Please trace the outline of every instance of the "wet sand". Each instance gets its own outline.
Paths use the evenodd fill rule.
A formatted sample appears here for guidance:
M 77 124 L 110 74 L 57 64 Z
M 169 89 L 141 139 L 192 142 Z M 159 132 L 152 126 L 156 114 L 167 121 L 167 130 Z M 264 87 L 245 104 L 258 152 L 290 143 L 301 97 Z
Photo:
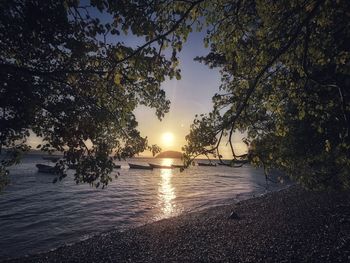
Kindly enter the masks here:
M 200 211 L 186 214 L 122 232 L 109 232 L 69 246 L 62 247 L 50 252 L 14 259 L 8 262 L 306 262 L 350 262 L 350 196 L 349 192 L 336 193 L 332 192 L 324 193 L 310 192 L 302 189 L 298 186 L 293 186 L 287 189 L 244 201 L 236 204 L 215 207 Z M 234 215 L 230 216 L 234 210 Z

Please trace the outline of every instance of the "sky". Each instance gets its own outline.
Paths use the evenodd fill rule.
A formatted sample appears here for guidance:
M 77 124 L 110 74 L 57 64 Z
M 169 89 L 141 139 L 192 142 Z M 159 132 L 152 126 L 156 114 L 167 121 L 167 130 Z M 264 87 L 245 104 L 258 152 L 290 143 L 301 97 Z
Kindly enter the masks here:
M 150 109 L 144 106 L 140 106 L 134 111 L 139 124 L 139 130 L 142 136 L 148 137 L 149 144 L 157 144 L 164 150 L 172 150 L 181 151 L 181 149 L 186 143 L 185 136 L 190 132 L 190 126 L 194 119 L 196 114 L 209 113 L 212 109 L 212 104 L 211 99 L 214 94 L 219 91 L 220 81 L 219 69 L 211 69 L 205 65 L 193 60 L 196 56 L 205 56 L 210 50 L 204 47 L 203 41 L 205 30 L 198 32 L 194 30 L 183 45 L 182 51 L 178 54 L 182 78 L 179 80 L 174 79 L 165 81 L 161 87 L 167 93 L 167 98 L 171 101 L 170 110 L 160 122 L 156 116 L 154 109 Z M 122 39 L 124 43 L 133 47 L 139 46 L 144 43 L 144 39 L 129 34 Z M 236 149 L 236 153 L 241 154 L 246 152 L 246 148 L 242 140 L 243 135 L 239 134 L 234 134 L 233 143 Z M 98 13 L 99 11 L 95 10 L 91 10 L 92 14 L 107 22 L 112 18 L 105 14 Z M 227 158 L 231 157 L 230 151 L 228 146 L 223 145 L 220 149 L 222 155 Z M 40 139 L 32 135 L 29 140 L 29 144 L 34 146 L 42 142 Z M 144 152 L 140 156 L 150 156 L 151 152 Z M 107 41 L 116 41 L 111 38 Z
M 171 102 L 169 113 L 166 114 L 164 119 L 160 121 L 156 118 L 154 110 L 143 107 L 139 107 L 135 112 L 139 125 L 139 129 L 142 135 L 148 137 L 150 144 L 156 143 L 164 150 L 174 150 L 181 151 L 181 147 L 186 144 L 185 136 L 189 133 L 191 124 L 194 119 L 196 114 L 207 113 L 212 110 L 212 96 L 217 92 L 219 92 L 220 80 L 219 70 L 210 68 L 203 64 L 193 60 L 197 56 L 204 56 L 210 51 L 204 47 L 203 42 L 204 33 L 200 32 L 192 32 L 179 55 L 180 66 L 182 75 L 181 81 L 174 79 L 163 83 L 162 86 Z M 244 136 L 236 133 L 233 140 L 239 154 L 245 152 L 245 146 L 240 139 Z M 230 149 L 224 145 L 221 149 L 222 154 L 226 157 L 230 156 Z M 173 143 L 163 139 L 165 133 L 171 133 L 173 136 Z M 147 155 L 150 153 L 146 152 L 142 155 Z

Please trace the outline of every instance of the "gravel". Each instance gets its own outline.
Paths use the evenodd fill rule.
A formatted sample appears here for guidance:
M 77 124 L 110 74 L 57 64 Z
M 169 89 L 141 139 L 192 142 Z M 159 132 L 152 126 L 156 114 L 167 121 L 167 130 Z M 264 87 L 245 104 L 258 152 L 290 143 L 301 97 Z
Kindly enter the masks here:
M 9 260 L 4 262 L 306 262 L 350 262 L 350 197 L 349 192 L 311 192 L 304 190 L 298 186 L 292 186 L 287 189 L 244 201 L 237 204 L 215 207 L 163 220 L 123 232 L 109 232 L 72 245 L 62 247 L 50 252 Z

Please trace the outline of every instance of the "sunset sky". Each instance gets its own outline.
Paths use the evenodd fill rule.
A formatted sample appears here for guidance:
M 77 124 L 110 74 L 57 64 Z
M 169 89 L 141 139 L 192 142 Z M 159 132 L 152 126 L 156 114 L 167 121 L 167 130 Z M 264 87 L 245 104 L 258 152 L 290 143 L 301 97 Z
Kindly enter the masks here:
M 220 79 L 219 71 L 211 69 L 205 65 L 193 60 L 197 56 L 202 56 L 208 53 L 209 50 L 204 48 L 203 41 L 203 32 L 193 32 L 186 43 L 184 44 L 183 49 L 179 56 L 182 79 L 178 80 L 174 79 L 170 81 L 166 81 L 162 86 L 171 102 L 170 111 L 161 122 L 155 116 L 154 110 L 143 107 L 139 107 L 135 112 L 137 117 L 142 135 L 147 136 L 151 144 L 156 143 L 164 150 L 181 150 L 181 147 L 186 144 L 185 137 L 189 132 L 191 124 L 195 118 L 195 114 L 208 113 L 212 108 L 212 104 L 211 99 L 214 94 L 219 91 Z M 242 135 L 235 134 L 234 143 L 237 148 L 237 153 L 241 153 L 245 152 L 245 145 L 241 141 Z M 173 142 L 171 145 L 162 139 L 163 133 L 172 133 L 174 137 Z M 229 157 L 230 150 L 226 147 L 223 147 L 222 154 Z
M 139 129 L 143 137 L 147 136 L 150 144 L 157 144 L 164 150 L 175 150 L 180 151 L 182 146 L 186 143 L 185 137 L 189 132 L 190 126 L 194 119 L 196 114 L 207 113 L 211 111 L 212 107 L 211 99 L 214 94 L 219 91 L 220 79 L 220 75 L 218 69 L 210 69 L 205 65 L 193 60 L 197 56 L 204 56 L 210 51 L 204 47 L 203 41 L 205 30 L 198 32 L 194 30 L 189 36 L 187 42 L 184 43 L 182 51 L 179 54 L 179 58 L 182 77 L 181 80 L 167 80 L 162 84 L 162 88 L 166 91 L 167 97 L 171 101 L 170 110 L 162 121 L 158 121 L 154 110 L 140 105 L 135 112 L 139 125 Z M 135 48 L 143 44 L 145 40 L 134 36 L 131 34 L 121 36 L 124 43 Z M 238 154 L 246 153 L 246 145 L 241 141 L 242 135 L 235 134 L 233 142 Z M 103 15 L 94 9 L 90 12 L 106 22 L 112 18 Z M 29 137 L 29 144 L 34 147 L 42 141 L 35 136 Z M 225 157 L 231 157 L 230 150 L 223 143 L 221 154 Z M 173 138 L 172 142 L 163 139 L 165 133 L 171 134 Z M 141 156 L 150 156 L 151 152 L 143 152 Z M 112 36 L 107 41 L 114 42 L 116 36 Z

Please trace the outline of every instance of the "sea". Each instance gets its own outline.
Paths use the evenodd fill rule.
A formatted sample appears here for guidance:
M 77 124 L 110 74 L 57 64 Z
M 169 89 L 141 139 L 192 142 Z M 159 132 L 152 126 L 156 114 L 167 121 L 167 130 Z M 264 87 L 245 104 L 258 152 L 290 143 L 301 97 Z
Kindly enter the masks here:
M 48 251 L 64 245 L 68 245 L 108 231 L 121 231 L 167 218 L 219 205 L 229 204 L 283 188 L 286 184 L 276 183 L 267 183 L 262 169 L 246 165 L 240 168 L 235 168 L 224 166 L 209 167 L 205 166 L 192 166 L 182 172 L 178 169 L 163 169 L 145 170 L 129 169 L 128 162 L 146 165 L 150 163 L 166 165 L 181 164 L 181 159 L 132 158 L 126 161 L 115 163 L 121 165 L 121 169 L 115 169 L 112 174 L 113 180 L 105 189 L 94 188 L 87 184 L 76 184 L 73 179 L 75 170 L 68 170 L 68 177 L 60 182 L 54 183 L 55 175 L 51 174 L 39 173 L 35 165 L 39 163 L 50 164 L 42 159 L 43 155 L 35 153 L 26 155 L 20 164 L 10 169 L 10 183 L 0 194 L 0 259 L 16 257 Z

